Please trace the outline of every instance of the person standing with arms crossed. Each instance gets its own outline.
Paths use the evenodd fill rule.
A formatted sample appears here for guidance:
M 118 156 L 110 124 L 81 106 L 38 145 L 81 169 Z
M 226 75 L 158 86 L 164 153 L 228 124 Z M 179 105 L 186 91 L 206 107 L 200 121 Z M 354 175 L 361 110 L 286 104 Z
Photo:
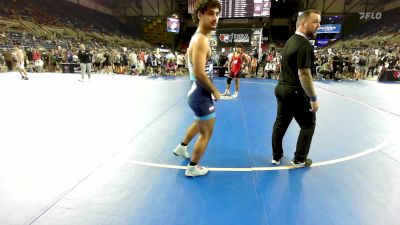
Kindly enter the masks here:
M 24 54 L 21 48 L 21 45 L 18 41 L 15 46 L 15 51 L 17 63 L 16 61 L 16 70 L 20 73 L 22 77 L 20 78 L 23 80 L 29 80 L 27 73 L 27 72 L 24 65 L 25 59 Z
M 291 36 L 284 46 L 282 62 L 282 67 L 278 83 L 275 89 L 275 94 L 277 101 L 277 116 L 273 127 L 272 140 L 273 155 L 272 164 L 279 165 L 283 155 L 283 151 L 282 144 L 283 138 L 293 118 L 295 118 L 301 129 L 299 135 L 293 160 L 289 163 L 296 168 L 311 166 L 312 160 L 307 158 L 315 128 L 316 122 L 316 115 L 319 105 L 313 83 L 311 70 L 314 65 L 314 53 L 313 48 L 308 39 L 314 38 L 321 21 L 321 12 L 314 10 L 307 10 L 300 14 L 297 19 L 296 30 L 295 34 Z
M 215 109 L 212 98 L 213 95 L 216 101 L 220 99 L 220 93 L 212 82 L 211 78 L 213 71 L 211 57 L 211 49 L 209 43 L 212 30 L 216 29 L 218 23 L 221 6 L 219 0 L 200 0 L 195 7 L 193 15 L 194 22 L 198 24 L 198 27 L 190 42 L 187 52 L 189 73 L 191 83 L 191 87 L 187 94 L 188 104 L 195 114 L 195 121 L 188 127 L 185 135 L 182 141 L 173 151 L 174 154 L 185 158 L 190 158 L 190 154 L 187 151 L 187 145 L 199 132 L 199 136 L 194 146 L 193 154 L 185 172 L 185 176 L 192 177 L 199 176 L 207 174 L 208 169 L 198 164 L 206 150 L 209 141 L 212 135 L 215 122 Z

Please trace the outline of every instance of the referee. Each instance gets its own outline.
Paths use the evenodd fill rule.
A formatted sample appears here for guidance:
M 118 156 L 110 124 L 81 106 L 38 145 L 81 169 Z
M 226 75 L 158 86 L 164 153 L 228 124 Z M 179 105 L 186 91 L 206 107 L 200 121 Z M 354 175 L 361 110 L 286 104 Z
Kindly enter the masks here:
M 282 67 L 278 83 L 275 89 L 275 94 L 277 101 L 277 116 L 273 127 L 272 140 L 273 155 L 272 164 L 279 165 L 283 155 L 283 151 L 282 144 L 283 138 L 293 118 L 295 118 L 301 129 L 299 135 L 293 160 L 289 163 L 296 168 L 311 166 L 312 160 L 307 158 L 316 124 L 316 112 L 318 109 L 318 103 L 316 93 L 314 89 L 311 71 L 314 66 L 314 55 L 313 48 L 308 39 L 314 38 L 317 30 L 320 25 L 321 13 L 315 10 L 308 10 L 303 12 L 298 16 L 296 25 L 297 29 L 294 35 L 291 36 L 284 46 L 282 62 Z

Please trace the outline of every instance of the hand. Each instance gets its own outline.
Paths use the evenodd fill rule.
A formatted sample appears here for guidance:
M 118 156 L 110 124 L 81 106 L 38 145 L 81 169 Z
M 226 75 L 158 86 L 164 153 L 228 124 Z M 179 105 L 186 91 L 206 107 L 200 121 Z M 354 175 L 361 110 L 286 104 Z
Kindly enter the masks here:
M 218 91 L 216 91 L 212 93 L 212 96 L 213 100 L 217 101 L 220 100 L 221 96 L 220 92 Z
M 308 111 L 315 112 L 313 113 L 317 112 L 317 111 L 319 107 L 318 101 L 311 102 L 310 100 L 311 109 Z

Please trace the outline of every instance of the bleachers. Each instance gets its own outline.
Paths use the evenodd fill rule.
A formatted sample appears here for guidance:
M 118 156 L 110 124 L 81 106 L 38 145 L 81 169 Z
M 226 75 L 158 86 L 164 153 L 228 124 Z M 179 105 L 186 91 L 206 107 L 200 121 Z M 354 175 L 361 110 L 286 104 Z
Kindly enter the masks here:
M 15 32 L 11 32 L 8 34 L 8 38 L 13 41 L 16 41 L 20 42 L 22 41 L 23 33 Z
M 398 12 L 400 11 L 400 7 L 398 8 L 387 11 L 382 14 L 382 18 L 378 20 L 376 19 L 372 19 L 367 22 L 353 31 L 351 35 L 360 36 L 368 36 L 376 34 L 388 33 L 392 33 L 397 32 L 400 30 L 400 15 Z
M 398 12 L 400 11 L 400 7 L 395 9 L 388 11 L 382 14 L 382 18 L 379 20 L 370 20 L 347 35 L 341 37 L 341 38 L 327 46 L 329 48 L 364 48 L 362 47 L 381 45 L 387 43 L 387 44 L 400 43 L 400 15 Z
M 51 49 L 58 46 L 67 47 L 74 43 L 84 42 L 94 46 L 98 45 L 134 47 L 139 48 L 151 48 L 151 45 L 146 42 L 140 40 L 137 36 L 140 26 L 134 27 L 129 27 L 123 24 L 114 17 L 81 6 L 64 0 L 37 0 L 33 1 L 27 0 L 2 0 L 0 3 L 0 32 L 17 32 L 24 33 L 24 37 L 13 37 L 12 41 L 22 41 L 25 46 L 35 46 L 39 48 Z M 46 42 L 43 40 L 56 40 L 67 39 L 74 39 L 64 43 Z M 32 40 L 32 36 L 36 36 L 36 40 Z M 10 47 L 2 43 L 4 48 Z
M 56 47 L 52 44 L 47 43 L 43 44 L 43 46 L 46 50 L 50 50 L 55 48 Z

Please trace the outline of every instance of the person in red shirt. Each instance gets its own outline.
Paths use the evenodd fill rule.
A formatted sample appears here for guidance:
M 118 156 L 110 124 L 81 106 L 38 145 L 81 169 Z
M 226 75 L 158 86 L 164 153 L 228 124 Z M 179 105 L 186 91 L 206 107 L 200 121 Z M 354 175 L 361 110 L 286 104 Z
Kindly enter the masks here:
M 166 73 L 167 75 L 171 75 L 176 76 L 176 65 L 173 59 L 167 59 L 166 66 Z
M 41 55 L 40 52 L 34 49 L 33 52 L 33 62 L 36 62 L 40 57 L 41 59 Z
M 232 97 L 238 97 L 239 85 L 239 79 L 241 75 L 248 67 L 249 61 L 250 63 L 249 56 L 243 52 L 243 45 L 241 44 L 236 44 L 235 47 L 235 51 L 232 55 L 229 60 L 228 66 L 229 76 L 227 80 L 227 84 L 225 92 L 222 94 L 225 96 L 229 96 L 230 94 L 230 87 L 232 79 L 236 80 L 235 81 L 235 91 Z

